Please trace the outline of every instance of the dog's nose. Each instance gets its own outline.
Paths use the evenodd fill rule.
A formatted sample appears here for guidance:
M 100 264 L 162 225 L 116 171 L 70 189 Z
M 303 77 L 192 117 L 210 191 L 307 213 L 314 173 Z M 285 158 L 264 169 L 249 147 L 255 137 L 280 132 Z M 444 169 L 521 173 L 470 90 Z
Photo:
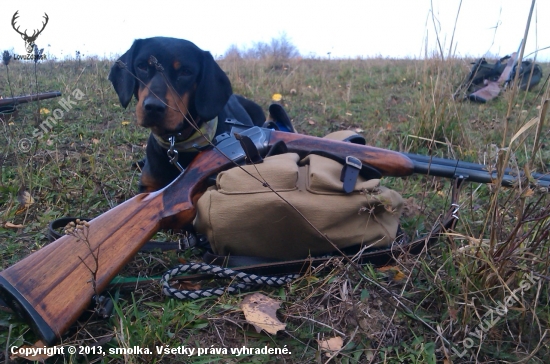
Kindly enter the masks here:
M 166 106 L 164 102 L 155 97 L 151 97 L 144 100 L 143 105 L 146 112 L 149 113 L 162 114 L 166 111 Z

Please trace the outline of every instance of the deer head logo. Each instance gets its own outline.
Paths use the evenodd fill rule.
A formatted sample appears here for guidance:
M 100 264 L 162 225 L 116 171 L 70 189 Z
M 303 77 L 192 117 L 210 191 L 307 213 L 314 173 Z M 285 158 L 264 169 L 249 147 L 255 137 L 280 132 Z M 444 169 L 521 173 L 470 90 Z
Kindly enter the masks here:
M 49 19 L 48 15 L 45 12 L 44 15 L 45 22 L 42 23 L 42 29 L 38 30 L 38 29 L 34 30 L 33 34 L 29 36 L 26 29 L 24 32 L 19 31 L 19 26 L 16 27 L 16 20 L 19 16 L 17 10 L 12 18 L 12 25 L 15 31 L 20 34 L 25 42 L 27 53 L 31 54 L 35 46 L 35 42 L 39 34 L 43 31 L 47 24 Z

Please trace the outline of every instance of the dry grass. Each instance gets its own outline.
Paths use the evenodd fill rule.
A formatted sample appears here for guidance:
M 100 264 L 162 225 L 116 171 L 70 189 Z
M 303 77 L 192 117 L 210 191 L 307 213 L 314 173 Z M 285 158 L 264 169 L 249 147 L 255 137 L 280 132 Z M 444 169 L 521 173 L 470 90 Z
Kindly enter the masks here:
M 547 362 L 550 312 L 548 308 L 548 237 L 550 214 L 547 193 L 526 187 L 504 190 L 491 185 L 469 184 L 461 196 L 461 218 L 455 230 L 418 256 L 401 256 L 390 271 L 380 271 L 368 266 L 358 271 L 336 259 L 324 273 L 312 273 L 280 289 L 267 289 L 262 292 L 284 303 L 278 315 L 288 328 L 274 336 L 256 332 L 245 321 L 239 304 L 244 294 L 184 303 L 163 298 L 156 282 L 131 290 L 111 291 L 118 301 L 112 320 L 90 322 L 65 338 L 65 343 L 92 345 L 99 342 L 102 348 L 142 346 L 154 349 L 156 345 L 199 347 L 288 347 L 293 354 L 280 357 L 212 355 L 187 359 L 191 362 L 240 362 L 439 363 Z M 486 106 L 453 101 L 451 96 L 469 68 L 469 60 L 432 58 L 425 61 L 380 59 L 340 60 L 294 59 L 276 67 L 269 61 L 229 59 L 219 61 L 231 80 L 236 91 L 267 107 L 273 93 L 279 93 L 299 132 L 319 136 L 335 130 L 358 130 L 373 145 L 401 151 L 413 151 L 495 165 L 508 152 L 510 167 L 522 170 L 525 165 L 545 173 L 548 159 L 548 127 L 543 127 L 535 138 L 535 126 L 524 132 L 508 147 L 511 139 L 527 122 L 541 113 L 541 101 L 550 98 L 547 84 L 538 86 L 532 93 L 519 92 L 513 99 L 509 91 Z M 36 75 L 40 91 L 58 89 L 66 95 L 78 87 L 86 96 L 72 110 L 25 154 L 18 149 L 17 141 L 32 134 L 40 115 L 39 108 L 59 108 L 55 100 L 21 107 L 18 114 L 2 118 L 0 135 L 3 139 L 0 160 L 0 221 L 24 225 L 17 230 L 0 227 L 0 265 L 4 268 L 47 243 L 43 229 L 51 219 L 66 215 L 95 216 L 136 194 L 137 173 L 130 165 L 143 156 L 147 132 L 134 125 L 133 110 L 122 110 L 106 78 L 111 62 L 87 58 L 81 61 L 47 62 L 37 65 Z M 408 213 L 403 220 L 403 228 L 411 235 L 427 233 L 439 215 L 448 208 L 449 180 L 413 175 L 406 179 L 384 179 L 384 183 L 401 192 L 408 202 Z M 36 90 L 33 64 L 11 63 L 9 88 L 4 65 L 0 71 L 0 94 L 26 94 Z M 140 253 L 125 269 L 126 276 L 154 276 L 177 263 L 177 255 Z M 0 312 L 0 350 L 36 339 L 26 326 L 8 314 Z M 54 357 L 51 362 L 164 362 L 186 360 L 183 356 L 92 356 Z M 316 340 L 341 335 L 346 346 L 331 360 L 319 351 Z M 515 301 L 490 329 L 486 314 L 510 297 Z M 18 212 L 17 194 L 22 189 L 29 191 L 36 202 L 29 208 Z M 525 276 L 535 277 L 529 288 L 524 283 Z M 535 154 L 531 153 L 536 140 L 541 147 Z M 544 64 L 544 75 L 550 73 L 550 65 Z M 453 350 L 461 353 L 472 343 L 461 359 Z M 504 139 L 508 149 L 500 148 Z

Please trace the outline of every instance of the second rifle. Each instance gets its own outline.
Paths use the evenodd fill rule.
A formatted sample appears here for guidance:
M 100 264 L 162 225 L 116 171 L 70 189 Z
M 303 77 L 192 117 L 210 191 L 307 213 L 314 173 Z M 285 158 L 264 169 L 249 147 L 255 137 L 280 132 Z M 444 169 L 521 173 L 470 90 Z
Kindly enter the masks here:
M 37 94 L 21 96 L 9 98 L 0 99 L 0 114 L 7 114 L 11 113 L 15 111 L 18 105 L 26 103 L 58 97 L 62 95 L 60 91 L 53 91 L 51 92 L 39 93 Z

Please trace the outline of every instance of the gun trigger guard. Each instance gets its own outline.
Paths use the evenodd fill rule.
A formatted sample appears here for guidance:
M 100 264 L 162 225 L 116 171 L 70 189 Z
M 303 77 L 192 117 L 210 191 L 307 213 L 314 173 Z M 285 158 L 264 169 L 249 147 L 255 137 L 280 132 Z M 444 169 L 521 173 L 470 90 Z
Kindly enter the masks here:
M 354 190 L 357 179 L 362 168 L 362 162 L 358 159 L 352 156 L 347 156 L 345 160 L 345 164 L 341 172 L 340 181 L 343 182 L 343 189 L 345 193 L 350 193 Z

